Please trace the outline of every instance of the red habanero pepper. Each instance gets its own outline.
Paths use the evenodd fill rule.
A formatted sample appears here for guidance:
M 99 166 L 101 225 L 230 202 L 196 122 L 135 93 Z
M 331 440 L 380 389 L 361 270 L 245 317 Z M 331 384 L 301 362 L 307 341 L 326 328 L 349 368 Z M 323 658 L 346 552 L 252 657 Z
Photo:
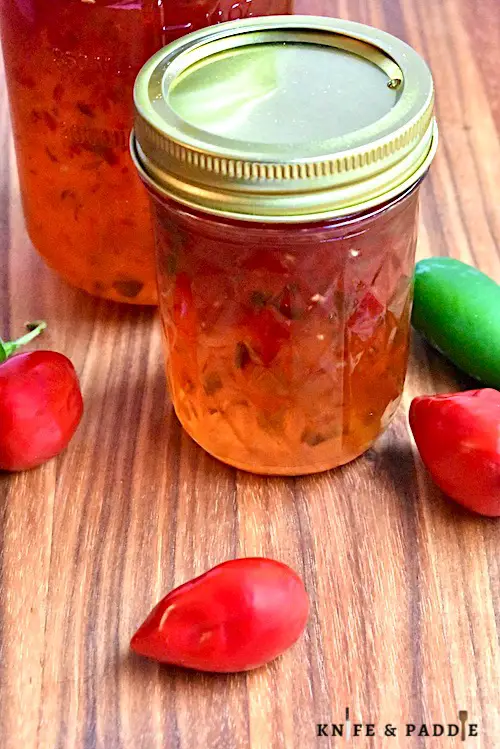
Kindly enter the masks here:
M 45 327 L 45 323 L 40 323 L 35 329 L 16 341 L 10 342 L 0 341 L 0 469 L 12 471 L 26 470 L 37 466 L 57 455 L 66 447 L 80 422 L 83 411 L 83 402 L 76 372 L 70 360 L 62 354 L 52 351 L 34 351 L 11 356 L 17 349 L 37 336 Z
M 309 611 L 309 600 L 301 579 L 285 564 L 267 558 L 244 558 L 225 562 L 170 592 L 153 610 L 131 640 L 131 647 L 136 653 L 162 662 L 202 671 L 217 672 L 239 672 L 259 667 L 283 653 L 297 640 L 305 628 Z
M 500 516 L 500 391 L 488 388 L 443 395 L 417 397 L 412 402 L 409 416 L 411 428 L 422 459 L 434 480 L 445 494 L 468 509 L 483 515 L 495 517 Z

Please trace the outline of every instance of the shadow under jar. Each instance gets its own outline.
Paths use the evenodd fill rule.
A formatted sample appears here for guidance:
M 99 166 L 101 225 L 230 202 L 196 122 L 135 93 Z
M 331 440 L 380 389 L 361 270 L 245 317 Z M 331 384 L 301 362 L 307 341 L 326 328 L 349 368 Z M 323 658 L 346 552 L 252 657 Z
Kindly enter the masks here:
M 95 295 L 129 303 L 151 304 L 156 302 L 153 235 L 148 202 L 129 157 L 128 141 L 133 122 L 133 83 L 142 64 L 161 47 L 189 32 L 216 23 L 258 15 L 290 12 L 291 0 L 105 0 L 0 0 L 0 25 L 23 204 L 29 237 L 46 262 L 70 283 Z
M 326 470 L 350 461 L 366 450 L 388 424 L 399 403 L 406 374 L 420 183 L 430 164 L 437 144 L 431 73 L 419 55 L 398 39 L 370 27 L 334 19 L 297 17 L 249 21 L 193 34 L 159 52 L 140 72 L 135 86 L 136 124 L 131 144 L 134 160 L 151 196 L 155 228 L 160 309 L 164 328 L 168 379 L 175 411 L 187 432 L 211 454 L 233 466 L 258 473 L 295 475 Z

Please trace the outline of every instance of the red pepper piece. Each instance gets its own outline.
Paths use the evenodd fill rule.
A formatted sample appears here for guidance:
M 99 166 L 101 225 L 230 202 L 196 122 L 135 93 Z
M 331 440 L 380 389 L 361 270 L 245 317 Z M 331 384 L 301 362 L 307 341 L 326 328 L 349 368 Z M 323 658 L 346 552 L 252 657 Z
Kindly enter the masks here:
M 495 517 L 500 516 L 500 392 L 486 388 L 464 392 L 415 398 L 411 404 L 409 418 L 416 443 L 423 461 L 436 483 L 448 496 L 468 509 L 483 515 Z
M 371 337 L 384 314 L 385 310 L 384 306 L 371 291 L 367 291 L 348 320 L 348 328 L 362 340 L 367 340 Z
M 309 600 L 301 579 L 286 565 L 267 558 L 245 558 L 225 562 L 169 593 L 153 610 L 131 640 L 131 647 L 136 653 L 159 661 L 197 670 L 215 672 L 236 672 L 248 670 L 261 666 L 284 652 L 297 640 L 305 628 L 309 611 Z
M 246 321 L 246 327 L 250 330 L 250 335 L 248 343 L 259 359 L 264 366 L 269 366 L 279 353 L 284 343 L 290 339 L 290 320 L 279 319 L 278 315 L 271 307 L 263 307 L 265 308 L 253 310 L 249 314 Z
M 257 271 L 263 271 L 271 273 L 282 274 L 287 273 L 289 269 L 282 259 L 282 253 L 270 250 L 258 249 L 250 254 L 248 258 L 241 264 L 246 270 Z
M 278 308 L 281 314 L 286 318 L 290 320 L 296 320 L 303 317 L 305 310 L 305 305 L 301 296 L 294 285 L 288 285 L 284 287 L 278 301 Z

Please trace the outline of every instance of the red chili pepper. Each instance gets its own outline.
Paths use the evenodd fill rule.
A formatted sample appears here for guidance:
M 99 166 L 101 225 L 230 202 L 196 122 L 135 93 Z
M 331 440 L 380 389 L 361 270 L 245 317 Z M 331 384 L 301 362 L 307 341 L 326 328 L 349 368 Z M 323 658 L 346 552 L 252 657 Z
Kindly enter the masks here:
M 409 417 L 412 430 L 423 461 L 438 486 L 451 498 L 471 510 L 486 516 L 500 516 L 500 392 L 493 389 L 486 388 L 464 392 L 415 398 L 411 404 Z
M 76 373 L 72 364 L 64 355 L 50 351 L 37 351 L 10 356 L 22 345 L 28 342 L 42 331 L 46 324 L 42 323 L 33 331 L 17 341 L 0 343 L 0 395 L 0 469 L 14 471 L 29 469 L 39 465 L 58 454 L 67 446 L 79 423 L 83 412 L 83 402 Z
M 202 671 L 219 672 L 236 672 L 248 670 L 261 666 L 284 652 L 298 639 L 305 627 L 309 610 L 309 600 L 301 579 L 285 564 L 267 558 L 245 558 L 225 562 L 170 592 L 153 610 L 131 640 L 131 648 L 139 654 L 159 661 Z

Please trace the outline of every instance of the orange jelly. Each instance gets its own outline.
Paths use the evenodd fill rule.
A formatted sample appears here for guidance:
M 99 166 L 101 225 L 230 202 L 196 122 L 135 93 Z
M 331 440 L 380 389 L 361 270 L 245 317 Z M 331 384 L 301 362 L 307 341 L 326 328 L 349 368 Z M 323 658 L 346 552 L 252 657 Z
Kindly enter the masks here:
M 180 421 L 191 436 L 218 458 L 244 469 L 266 473 L 302 473 L 323 470 L 348 461 L 363 453 L 389 422 L 400 400 L 407 364 L 418 189 L 379 211 L 347 220 L 310 225 L 240 224 L 199 215 L 160 200 L 155 203 L 161 310 L 167 346 L 167 372 L 172 398 Z
M 420 57 L 397 39 L 360 25 L 333 20 L 300 17 L 295 19 L 263 19 L 192 35 L 157 54 L 140 73 L 135 92 L 137 115 L 132 154 L 152 199 L 156 244 L 160 310 L 164 329 L 168 381 L 174 407 L 185 430 L 212 455 L 238 468 L 265 474 L 302 474 L 325 470 L 350 461 L 365 451 L 389 423 L 401 398 L 407 365 L 419 187 L 435 150 L 436 132 L 432 109 L 432 77 Z M 325 95 L 330 92 L 334 108 L 344 106 L 333 122 Z
M 69 282 L 95 295 L 130 303 L 154 303 L 156 299 L 153 237 L 148 203 L 129 157 L 128 143 L 133 117 L 132 85 L 141 66 L 157 49 L 186 33 L 222 21 L 247 18 L 253 15 L 290 12 L 290 0 L 1 0 L 0 21 L 24 211 L 29 235 L 43 258 Z

